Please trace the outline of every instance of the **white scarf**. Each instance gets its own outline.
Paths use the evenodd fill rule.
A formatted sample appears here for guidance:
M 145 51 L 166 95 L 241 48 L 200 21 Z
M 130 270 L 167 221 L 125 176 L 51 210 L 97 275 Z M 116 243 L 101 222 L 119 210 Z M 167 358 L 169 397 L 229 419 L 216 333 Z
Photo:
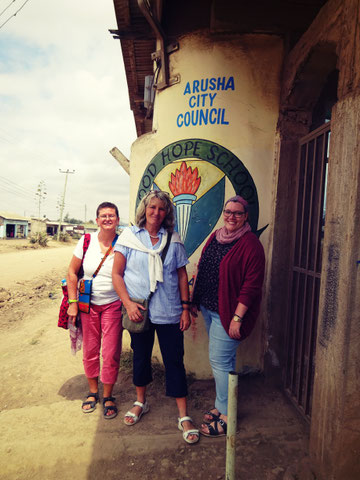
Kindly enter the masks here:
M 161 243 L 159 248 L 155 250 L 147 248 L 143 244 L 135 235 L 129 228 L 125 228 L 119 237 L 117 243 L 126 247 L 148 253 L 148 264 L 150 284 L 150 292 L 154 292 L 156 289 L 157 282 L 163 282 L 163 263 L 160 255 L 165 247 L 167 241 L 168 233 L 166 232 L 163 234 Z

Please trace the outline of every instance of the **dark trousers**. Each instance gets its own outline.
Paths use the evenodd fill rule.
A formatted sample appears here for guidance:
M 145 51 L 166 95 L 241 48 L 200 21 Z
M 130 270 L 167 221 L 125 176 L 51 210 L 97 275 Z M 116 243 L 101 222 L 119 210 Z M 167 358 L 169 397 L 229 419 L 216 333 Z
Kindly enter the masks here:
M 177 398 L 185 397 L 187 394 L 187 389 L 186 374 L 183 361 L 184 349 L 183 333 L 180 329 L 178 324 L 170 324 L 164 325 L 154 324 L 150 322 L 150 329 L 144 333 L 131 333 L 131 347 L 133 350 L 133 382 L 135 386 L 147 386 L 152 380 L 152 375 L 151 360 L 155 334 L 156 331 L 165 369 L 166 391 L 166 395 Z

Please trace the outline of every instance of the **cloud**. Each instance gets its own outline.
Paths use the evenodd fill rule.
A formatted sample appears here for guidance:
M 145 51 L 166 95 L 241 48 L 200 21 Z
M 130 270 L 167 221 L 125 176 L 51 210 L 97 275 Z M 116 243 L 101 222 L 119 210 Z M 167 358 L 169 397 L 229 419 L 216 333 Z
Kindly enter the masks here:
M 19 13 L 0 30 L 0 209 L 28 215 L 37 214 L 38 208 L 34 199 L 37 186 L 42 179 L 46 183 L 47 197 L 42 206 L 42 213 L 53 219 L 58 217 L 57 205 L 64 189 L 66 175 L 58 171 L 75 170 L 74 174 L 68 174 L 65 211 L 72 217 L 84 219 L 85 210 L 88 218 L 94 218 L 97 205 L 105 200 L 115 202 L 119 207 L 121 217 L 127 220 L 129 205 L 129 177 L 108 152 L 115 145 L 129 158 L 131 145 L 136 139 L 135 124 L 129 106 L 128 92 L 119 42 L 114 40 L 107 30 L 117 25 L 112 1 L 85 0 L 54 2 L 43 0 L 30 0 Z M 0 18 L 3 22 L 11 13 L 9 8 Z M 14 12 L 23 2 L 17 0 L 12 8 Z M 23 190 L 5 183 L 4 178 Z M 19 195 L 19 191 L 26 192 L 26 197 Z

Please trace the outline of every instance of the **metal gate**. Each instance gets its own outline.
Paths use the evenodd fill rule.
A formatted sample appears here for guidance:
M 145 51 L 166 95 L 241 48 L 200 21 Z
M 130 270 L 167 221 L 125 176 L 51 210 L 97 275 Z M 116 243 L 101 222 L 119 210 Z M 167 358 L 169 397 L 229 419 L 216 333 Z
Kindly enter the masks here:
M 300 140 L 299 151 L 299 167 L 298 172 L 296 217 L 293 247 L 293 257 L 290 300 L 288 311 L 286 343 L 287 351 L 285 375 L 285 391 L 302 414 L 309 420 L 311 415 L 311 407 L 315 361 L 315 350 L 320 284 L 323 239 L 325 216 L 327 171 L 330 134 L 330 121 Z

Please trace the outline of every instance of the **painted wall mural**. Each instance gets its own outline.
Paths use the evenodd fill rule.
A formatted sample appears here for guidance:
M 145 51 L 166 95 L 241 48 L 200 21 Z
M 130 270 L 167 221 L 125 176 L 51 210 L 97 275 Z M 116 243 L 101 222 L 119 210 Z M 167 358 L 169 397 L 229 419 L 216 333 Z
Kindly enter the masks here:
M 230 181 L 235 192 L 247 200 L 249 204 L 249 212 L 250 224 L 253 231 L 259 234 L 265 229 L 257 230 L 259 212 L 258 197 L 256 187 L 250 174 L 243 163 L 230 151 L 221 145 L 205 139 L 194 138 L 177 141 L 167 146 L 157 153 L 147 166 L 141 179 L 137 194 L 136 207 L 142 198 L 148 191 L 156 189 L 166 191 L 170 194 L 176 210 L 176 229 L 179 233 L 184 243 L 189 258 L 207 236 L 212 232 L 221 215 L 225 198 L 225 186 L 226 180 Z

